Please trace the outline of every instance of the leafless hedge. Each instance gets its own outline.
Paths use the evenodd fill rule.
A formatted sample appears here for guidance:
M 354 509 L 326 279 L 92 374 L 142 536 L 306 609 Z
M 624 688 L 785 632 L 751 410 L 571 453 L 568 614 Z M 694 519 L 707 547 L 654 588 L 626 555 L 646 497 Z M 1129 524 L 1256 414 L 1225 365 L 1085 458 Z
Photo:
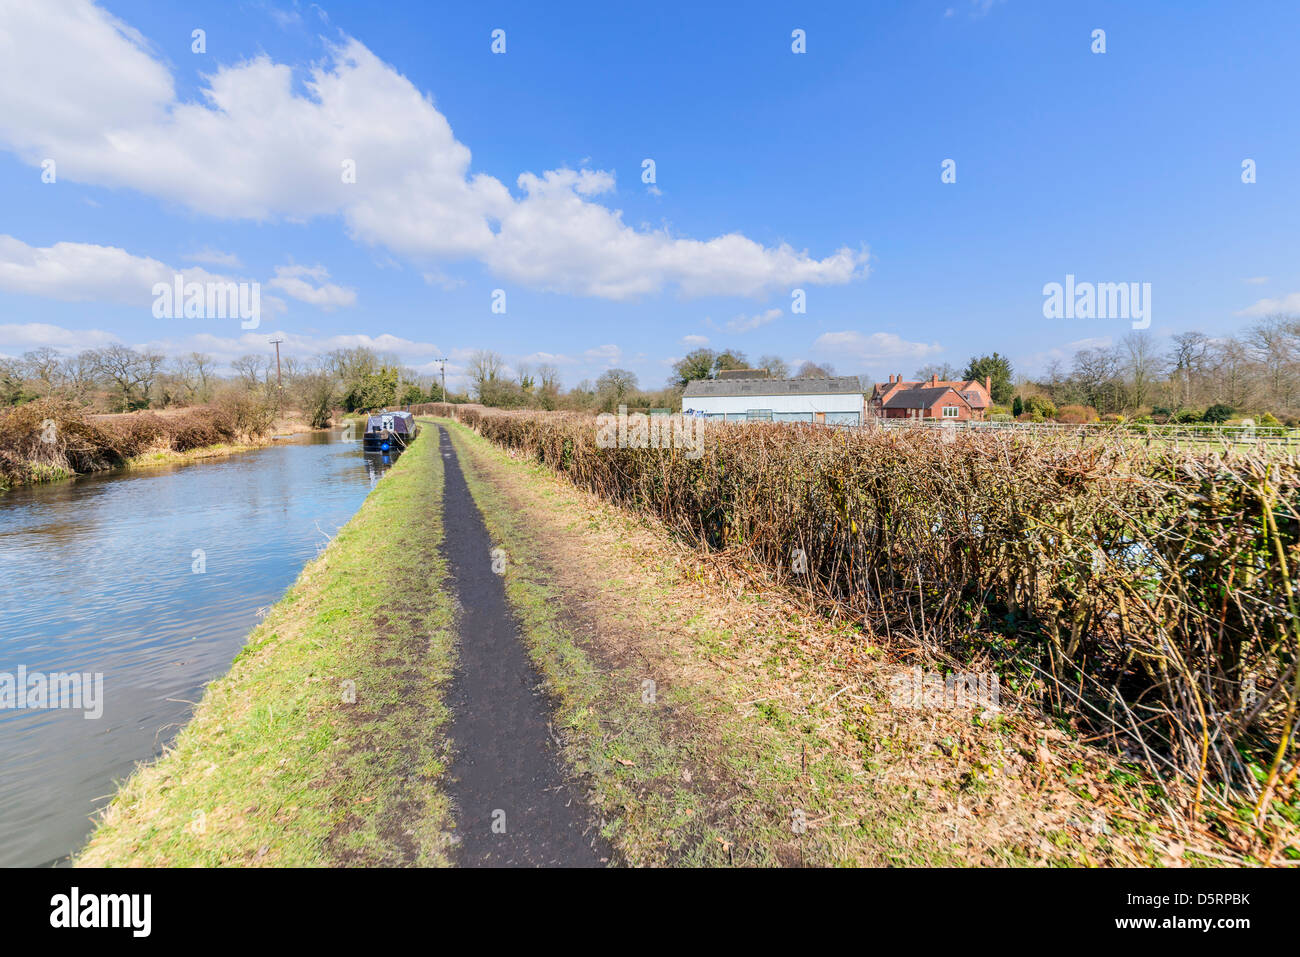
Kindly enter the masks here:
M 593 417 L 560 413 L 511 412 L 437 404 L 428 412 L 455 416 L 493 441 L 534 458 L 609 500 L 655 515 L 687 539 L 715 549 L 737 549 L 837 614 L 850 616 L 880 641 L 918 641 L 956 660 L 981 662 L 1040 679 L 1047 707 L 1072 713 L 1156 768 L 1178 770 L 1196 781 L 1198 802 L 1205 780 L 1229 781 L 1265 805 L 1280 783 L 1294 785 L 1299 633 L 1294 572 L 1300 560 L 1300 462 L 1277 454 L 1200 452 L 1010 436 L 756 424 L 706 427 L 704 455 L 692 460 L 680 449 L 598 448 Z
M 39 400 L 0 412 L 0 478 L 7 484 L 19 484 L 40 476 L 89 472 L 110 468 L 142 452 L 163 450 L 182 451 L 237 440 L 241 435 L 258 436 L 271 424 L 258 415 L 250 415 L 238 401 L 217 408 L 201 407 L 163 416 L 151 413 L 136 413 L 107 417 L 91 417 L 74 404 L 57 400 Z

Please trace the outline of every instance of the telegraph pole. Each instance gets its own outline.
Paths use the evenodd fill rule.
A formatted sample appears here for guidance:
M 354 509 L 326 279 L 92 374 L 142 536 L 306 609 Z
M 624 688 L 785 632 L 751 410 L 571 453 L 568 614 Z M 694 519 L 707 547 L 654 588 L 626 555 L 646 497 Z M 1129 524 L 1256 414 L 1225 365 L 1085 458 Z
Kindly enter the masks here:
M 445 368 L 446 357 L 442 357 L 434 360 L 439 362 L 440 366 L 442 383 L 442 391 L 443 393 L 442 400 L 445 404 L 448 401 L 446 389 Z
M 274 344 L 276 348 L 277 366 L 277 387 L 282 391 L 282 385 L 280 359 L 280 352 L 279 347 L 280 343 L 284 341 L 282 338 L 270 339 L 270 343 Z

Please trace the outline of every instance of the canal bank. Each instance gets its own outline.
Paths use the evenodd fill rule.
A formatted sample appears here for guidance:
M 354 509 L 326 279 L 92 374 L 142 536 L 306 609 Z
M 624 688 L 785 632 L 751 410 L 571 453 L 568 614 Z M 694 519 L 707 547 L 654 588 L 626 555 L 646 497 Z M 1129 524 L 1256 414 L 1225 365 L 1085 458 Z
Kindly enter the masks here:
M 445 864 L 447 804 L 435 785 L 448 760 L 442 692 L 452 665 L 454 610 L 445 587 L 445 562 L 440 554 L 442 465 L 435 442 L 418 443 L 380 480 L 362 506 L 252 632 L 228 672 L 208 686 L 193 717 L 161 759 L 138 769 L 117 793 L 76 863 L 83 865 L 187 866 L 352 864 L 359 865 Z
M 60 400 L 42 399 L 0 410 L 0 494 L 18 488 L 108 472 L 182 464 L 260 449 L 291 436 L 309 433 L 324 434 L 333 430 L 315 427 L 298 411 L 287 409 L 275 416 L 240 403 L 97 415 Z
M 505 597 L 504 572 L 445 432 L 426 423 L 424 433 L 396 462 L 354 517 L 252 633 L 228 673 L 210 685 L 192 719 L 163 758 L 136 771 L 114 799 L 77 863 L 84 866 L 441 866 L 603 866 L 612 855 L 586 805 L 585 784 L 571 775 L 552 726 L 551 704 Z
M 226 672 L 251 631 L 335 533 L 353 516 L 383 472 L 336 432 L 304 434 L 276 442 L 273 446 L 191 466 L 169 466 L 95 473 L 71 481 L 22 487 L 0 496 L 0 604 L 6 609 L 0 636 L 0 802 L 0 866 L 49 864 L 66 858 L 86 841 L 93 816 L 140 761 L 156 759 L 189 719 L 208 682 Z M 37 709 L 4 699 L 5 676 L 25 673 L 91 675 L 88 687 L 103 689 L 89 713 L 70 705 Z

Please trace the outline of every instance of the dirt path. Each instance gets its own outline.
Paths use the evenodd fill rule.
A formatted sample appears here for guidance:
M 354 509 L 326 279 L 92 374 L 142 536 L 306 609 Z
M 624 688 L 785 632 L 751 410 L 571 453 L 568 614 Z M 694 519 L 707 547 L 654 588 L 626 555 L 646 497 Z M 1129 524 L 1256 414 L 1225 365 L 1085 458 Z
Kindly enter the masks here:
M 444 460 L 444 549 L 459 606 L 459 655 L 447 704 L 453 717 L 449 734 L 456 747 L 447 790 L 455 809 L 458 843 L 452 858 L 462 866 L 602 866 L 610 859 L 581 794 L 566 775 L 550 726 L 549 708 L 506 601 L 502 574 L 495 571 L 491 540 L 468 489 L 446 429 L 439 427 L 440 450 Z M 496 569 L 506 570 L 498 558 Z

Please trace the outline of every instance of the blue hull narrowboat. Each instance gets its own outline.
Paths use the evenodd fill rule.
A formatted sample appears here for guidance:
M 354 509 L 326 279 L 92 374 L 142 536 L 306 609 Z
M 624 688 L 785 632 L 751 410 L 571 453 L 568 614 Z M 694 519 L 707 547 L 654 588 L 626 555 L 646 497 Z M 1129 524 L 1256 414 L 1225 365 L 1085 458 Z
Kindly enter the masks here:
M 402 452 L 419 434 L 419 426 L 411 412 L 393 412 L 383 411 L 369 416 L 363 438 L 363 452 L 387 454 Z

